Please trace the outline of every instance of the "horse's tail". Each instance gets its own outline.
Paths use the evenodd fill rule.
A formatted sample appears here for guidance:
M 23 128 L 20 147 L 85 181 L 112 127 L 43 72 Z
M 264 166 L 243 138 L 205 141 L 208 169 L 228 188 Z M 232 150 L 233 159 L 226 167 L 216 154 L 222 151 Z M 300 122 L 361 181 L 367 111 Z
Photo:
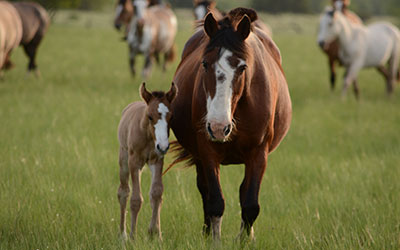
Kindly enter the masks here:
M 165 57 L 165 61 L 167 62 L 171 62 L 175 60 L 176 56 L 176 47 L 174 43 L 173 45 L 170 49 L 170 50 L 166 52 Z
M 163 175 L 165 175 L 172 167 L 181 162 L 186 161 L 186 162 L 185 166 L 188 167 L 195 164 L 191 154 L 180 145 L 178 141 L 174 141 L 172 142 L 171 143 L 171 152 L 175 153 L 175 160 L 170 164 L 166 170 L 164 170 Z

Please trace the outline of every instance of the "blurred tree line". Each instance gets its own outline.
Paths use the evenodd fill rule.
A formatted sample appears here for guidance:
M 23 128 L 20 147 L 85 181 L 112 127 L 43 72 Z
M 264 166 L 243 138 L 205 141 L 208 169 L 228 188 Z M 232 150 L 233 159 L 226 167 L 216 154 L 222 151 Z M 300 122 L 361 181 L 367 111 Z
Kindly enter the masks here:
M 218 8 L 225 10 L 240 6 L 246 6 L 256 8 L 254 9 L 274 13 L 281 13 L 285 12 L 298 13 L 319 13 L 323 10 L 325 6 L 330 4 L 330 0 L 248 0 L 216 0 Z M 387 15 L 400 16 L 400 0 L 352 0 L 350 8 L 364 18 L 367 18 L 374 15 Z M 65 8 L 69 8 L 87 10 L 98 10 L 106 7 L 109 8 L 115 4 L 117 0 L 32 0 L 40 3 L 48 9 L 53 10 Z M 193 4 L 193 0 L 162 0 L 165 2 L 169 2 L 174 7 L 192 8 Z

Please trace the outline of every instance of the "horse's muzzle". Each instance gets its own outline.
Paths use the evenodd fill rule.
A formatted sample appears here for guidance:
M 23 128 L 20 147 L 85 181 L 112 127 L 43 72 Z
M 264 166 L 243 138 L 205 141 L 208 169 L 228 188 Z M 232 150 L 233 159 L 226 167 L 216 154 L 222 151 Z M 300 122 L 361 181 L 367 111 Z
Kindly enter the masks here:
M 320 48 L 324 50 L 325 48 L 325 42 L 323 41 L 319 41 L 318 44 L 320 47 Z
M 120 30 L 122 26 L 120 23 L 114 23 L 114 27 L 118 30 Z
M 215 141 L 223 142 L 227 141 L 228 138 L 232 131 L 232 124 L 230 123 L 227 124 L 219 123 L 208 122 L 206 128 L 209 135 L 212 140 Z

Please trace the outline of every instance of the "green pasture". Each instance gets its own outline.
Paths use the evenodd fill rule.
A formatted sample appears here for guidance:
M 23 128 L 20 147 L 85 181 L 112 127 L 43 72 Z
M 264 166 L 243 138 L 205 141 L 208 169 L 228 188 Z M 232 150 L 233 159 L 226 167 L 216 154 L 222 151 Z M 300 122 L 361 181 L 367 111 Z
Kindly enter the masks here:
M 293 103 L 293 119 L 290 131 L 278 149 L 270 155 L 267 169 L 260 193 L 261 212 L 254 225 L 256 241 L 242 246 L 236 240 L 240 225 L 239 187 L 244 174 L 244 166 L 225 166 L 221 168 L 221 179 L 226 205 L 222 228 L 222 240 L 219 246 L 201 235 L 203 217 L 201 199 L 195 183 L 195 168 L 175 167 L 164 178 L 165 193 L 161 216 L 163 242 L 149 239 L 146 233 L 151 213 L 148 199 L 150 172 L 146 167 L 142 175 L 142 185 L 145 202 L 140 213 L 137 240 L 126 243 L 126 249 L 275 249 L 400 249 L 400 86 L 389 100 L 386 95 L 383 78 L 374 70 L 364 70 L 359 77 L 361 100 L 356 102 L 350 90 L 346 99 L 342 100 L 340 96 L 342 69 L 334 93 L 329 90 L 327 60 L 316 45 L 317 16 L 287 15 L 261 15 L 272 28 L 275 40 L 280 49 Z M 26 75 L 27 60 L 20 47 L 14 53 L 12 58 L 17 67 L 6 73 L 0 84 L 0 250 L 72 249 L 124 249 L 118 234 L 119 216 L 119 204 L 117 200 L 118 176 L 118 152 L 117 129 L 121 111 L 129 103 L 139 99 L 138 89 L 141 82 L 140 77 L 132 78 L 129 73 L 127 47 L 112 26 L 112 9 L 107 13 L 58 12 L 39 51 L 38 62 L 42 75 L 40 79 Z M 153 76 L 146 82 L 149 89 L 168 90 L 179 59 L 164 73 L 157 67 L 153 67 Z M 192 13 L 188 10 L 177 10 L 179 25 L 177 44 L 179 54 L 193 30 Z M 172 155 L 167 155 L 165 164 L 172 162 Z M 143 60 L 139 57 L 139 71 Z

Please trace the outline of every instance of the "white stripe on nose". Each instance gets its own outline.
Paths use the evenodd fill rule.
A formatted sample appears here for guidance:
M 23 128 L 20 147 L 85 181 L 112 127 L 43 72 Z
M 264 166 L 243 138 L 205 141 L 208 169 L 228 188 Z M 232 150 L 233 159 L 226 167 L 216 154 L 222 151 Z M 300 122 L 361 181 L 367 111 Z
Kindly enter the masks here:
M 163 104 L 164 103 L 159 103 L 158 110 L 157 108 L 158 111 L 161 115 L 161 117 L 154 126 L 155 128 L 155 135 L 156 139 L 155 146 L 156 150 L 163 152 L 167 151 L 169 147 L 168 132 L 168 125 L 166 120 L 166 116 L 169 111 L 168 107 Z

